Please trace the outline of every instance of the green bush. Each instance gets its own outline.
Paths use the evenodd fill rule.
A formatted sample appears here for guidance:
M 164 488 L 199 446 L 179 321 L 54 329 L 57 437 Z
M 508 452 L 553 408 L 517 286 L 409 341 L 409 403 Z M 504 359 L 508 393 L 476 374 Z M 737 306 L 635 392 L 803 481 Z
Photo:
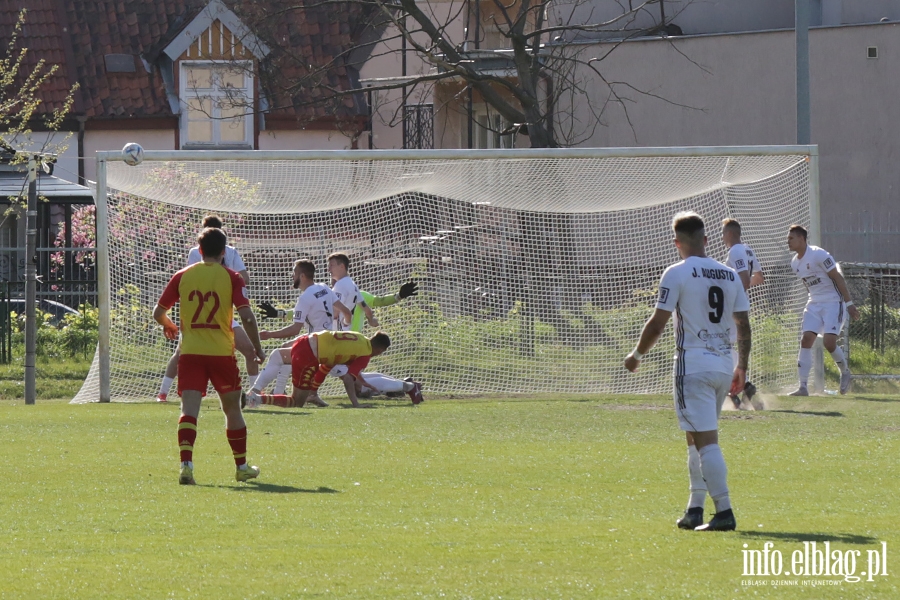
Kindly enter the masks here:
M 39 357 L 56 358 L 70 358 L 75 357 L 92 358 L 98 341 L 99 309 L 86 304 L 79 306 L 80 315 L 70 314 L 65 317 L 59 326 L 55 326 L 51 323 L 52 315 L 42 311 L 36 311 L 36 352 Z M 12 345 L 13 355 L 24 355 L 25 335 L 24 319 L 12 312 Z

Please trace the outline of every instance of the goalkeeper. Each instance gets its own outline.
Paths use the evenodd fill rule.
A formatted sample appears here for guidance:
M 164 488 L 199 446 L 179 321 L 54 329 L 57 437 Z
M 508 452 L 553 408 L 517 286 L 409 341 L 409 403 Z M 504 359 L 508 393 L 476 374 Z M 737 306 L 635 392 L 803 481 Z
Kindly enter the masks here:
M 361 397 L 370 397 L 374 394 L 408 394 L 414 405 L 423 401 L 421 384 L 409 378 L 401 380 L 379 373 L 363 373 L 363 378 L 367 385 L 363 387 L 359 378 L 356 379 L 357 394 Z M 375 296 L 365 291 L 359 290 L 367 306 L 372 308 L 392 305 L 411 296 L 418 296 L 418 284 L 413 280 L 402 285 L 396 294 L 381 296 Z M 287 379 L 291 372 L 289 366 L 285 364 L 285 368 L 279 371 L 274 389 L 274 394 L 284 394 L 286 387 Z M 361 311 L 354 311 L 349 330 L 356 332 L 362 332 L 366 315 Z M 283 313 L 268 303 L 259 303 L 264 318 L 277 318 Z M 370 325 L 377 326 L 377 321 L 369 318 Z M 336 375 L 342 375 L 340 366 Z

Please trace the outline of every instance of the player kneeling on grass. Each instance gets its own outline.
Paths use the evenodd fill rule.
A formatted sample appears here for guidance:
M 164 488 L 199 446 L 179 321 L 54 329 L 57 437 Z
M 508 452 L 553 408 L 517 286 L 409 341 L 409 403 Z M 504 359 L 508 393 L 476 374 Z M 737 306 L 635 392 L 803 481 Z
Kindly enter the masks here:
M 718 418 L 726 395 L 740 393 L 744 387 L 751 345 L 751 332 L 748 315 L 749 302 L 740 279 L 734 270 L 705 255 L 707 239 L 701 217 L 695 213 L 677 213 L 672 221 L 676 246 L 683 260 L 669 267 L 662 275 L 656 309 L 643 328 L 638 345 L 625 359 L 625 368 L 632 372 L 637 370 L 643 357 L 658 340 L 671 316 L 675 312 L 676 352 L 674 370 L 674 401 L 680 427 L 686 434 L 691 495 L 684 516 L 676 522 L 678 528 L 702 531 L 727 531 L 736 529 L 726 478 L 727 468 L 718 441 Z M 716 513 L 708 524 L 703 524 L 703 509 L 707 493 L 713 498 Z M 737 328 L 738 365 L 732 368 L 731 326 Z
M 226 248 L 226 236 L 220 229 L 209 227 L 201 232 L 198 238 L 202 261 L 179 271 L 171 278 L 154 310 L 153 318 L 163 326 L 165 336 L 172 341 L 178 339 L 179 329 L 166 313 L 180 300 L 181 305 L 181 352 L 178 362 L 178 392 L 181 396 L 181 413 L 178 423 L 178 441 L 181 458 L 180 484 L 193 485 L 193 448 L 197 434 L 197 422 L 203 397 L 210 381 L 219 395 L 226 422 L 226 436 L 231 447 L 237 469 L 236 480 L 242 482 L 257 477 L 260 469 L 246 465 L 247 428 L 241 410 L 241 380 L 234 354 L 234 334 L 232 329 L 233 305 L 237 308 L 246 332 L 255 349 L 257 364 L 266 359 L 260 343 L 256 321 L 248 299 L 244 282 L 240 275 L 221 264 Z
M 348 396 L 355 408 L 364 407 L 358 401 L 353 379 L 360 379 L 363 386 L 367 385 L 361 375 L 361 371 L 367 366 L 371 357 L 380 355 L 389 348 L 391 341 L 387 334 L 379 332 L 368 338 L 361 333 L 348 331 L 342 332 L 321 331 L 296 338 L 290 349 L 279 349 L 272 353 L 264 369 L 247 395 L 247 408 L 255 408 L 263 404 L 285 407 L 303 407 L 312 392 L 316 391 L 333 368 L 345 364 L 351 380 L 343 379 Z M 291 396 L 279 394 L 269 395 L 260 393 L 277 375 L 282 365 L 291 364 L 293 391 Z

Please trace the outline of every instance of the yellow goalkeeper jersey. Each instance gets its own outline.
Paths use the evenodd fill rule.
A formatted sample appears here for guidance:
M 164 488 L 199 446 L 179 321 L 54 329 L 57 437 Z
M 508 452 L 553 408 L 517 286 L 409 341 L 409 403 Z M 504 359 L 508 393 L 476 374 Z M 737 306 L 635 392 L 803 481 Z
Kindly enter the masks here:
M 320 364 L 332 367 L 339 364 L 347 364 L 358 358 L 371 356 L 372 352 L 371 342 L 361 333 L 349 331 L 341 332 L 322 331 L 310 335 L 316 336 L 318 347 L 318 360 Z

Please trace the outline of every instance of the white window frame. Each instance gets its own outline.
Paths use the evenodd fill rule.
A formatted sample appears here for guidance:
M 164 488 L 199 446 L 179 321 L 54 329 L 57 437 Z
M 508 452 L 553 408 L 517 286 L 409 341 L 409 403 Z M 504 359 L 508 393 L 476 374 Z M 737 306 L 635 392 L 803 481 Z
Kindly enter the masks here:
M 238 89 L 250 104 L 253 100 L 254 80 L 252 72 L 252 61 L 187 60 L 179 62 L 181 116 L 180 121 L 180 148 L 253 149 L 254 143 L 254 116 L 252 110 L 245 110 L 243 141 L 222 141 L 222 127 L 228 122 L 220 118 L 223 106 L 234 93 L 223 88 L 216 72 L 216 68 L 233 69 L 243 74 L 243 87 Z M 189 136 L 189 113 L 194 112 L 189 109 L 189 102 L 198 98 L 211 100 L 211 115 L 205 119 L 211 122 L 212 141 L 192 141 Z M 207 88 L 193 87 L 188 80 L 188 73 L 191 67 L 209 68 L 213 71 L 215 79 L 212 86 Z
M 473 136 L 472 149 L 482 149 L 511 148 L 515 146 L 515 136 L 511 134 L 501 136 L 499 132 L 509 129 L 510 123 L 491 107 L 485 104 L 472 106 L 472 132 Z M 465 129 L 463 139 L 467 137 L 468 123 L 464 121 Z

